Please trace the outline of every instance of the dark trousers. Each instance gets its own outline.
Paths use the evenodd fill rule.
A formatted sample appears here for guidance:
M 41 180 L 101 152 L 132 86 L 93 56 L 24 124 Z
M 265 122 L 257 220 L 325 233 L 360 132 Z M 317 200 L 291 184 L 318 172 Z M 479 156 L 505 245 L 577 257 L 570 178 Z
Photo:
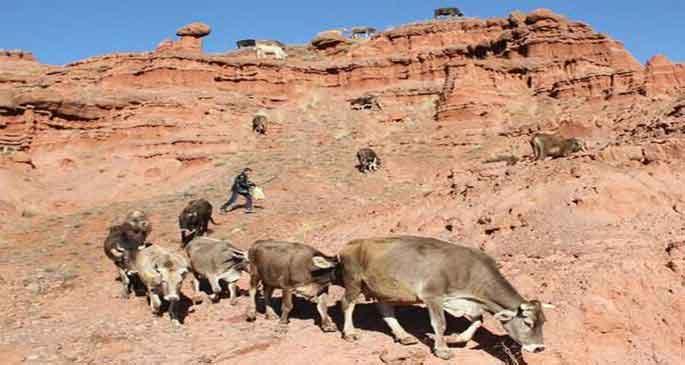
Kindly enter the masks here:
M 246 200 L 246 206 L 245 204 L 246 211 L 251 211 L 252 209 L 252 198 L 250 194 L 248 193 L 240 193 L 236 191 L 232 191 L 231 195 L 228 201 L 222 205 L 220 209 L 223 210 L 227 210 L 231 205 L 235 203 L 239 195 L 243 196 Z

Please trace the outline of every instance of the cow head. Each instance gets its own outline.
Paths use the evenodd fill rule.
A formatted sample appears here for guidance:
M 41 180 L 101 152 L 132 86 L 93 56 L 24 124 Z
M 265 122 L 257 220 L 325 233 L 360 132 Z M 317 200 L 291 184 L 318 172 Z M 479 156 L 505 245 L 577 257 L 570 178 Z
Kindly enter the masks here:
M 531 352 L 540 352 L 544 350 L 543 337 L 543 325 L 545 321 L 545 317 L 542 309 L 543 305 L 537 299 L 529 302 L 524 302 L 515 310 L 506 309 L 496 313 L 495 318 L 499 320 L 512 339 L 513 339 L 521 345 L 524 351 Z
M 147 237 L 151 231 L 152 227 L 145 213 L 141 211 L 136 210 L 127 214 L 125 220 L 121 225 L 123 234 L 126 240 L 140 245 L 144 244 Z
M 586 150 L 584 142 L 582 140 L 575 138 L 571 138 L 567 141 L 570 145 L 570 152 L 575 153 L 575 152 L 584 151 Z
M 195 236 L 200 225 L 199 218 L 199 213 L 196 211 L 188 211 L 184 210 L 179 217 L 179 225 L 181 232 L 181 240 L 184 245 L 191 241 Z
M 154 264 L 154 269 L 156 272 L 161 283 L 162 294 L 164 299 L 171 302 L 179 301 L 180 297 L 180 289 L 183 281 L 188 271 L 188 266 L 180 259 L 167 258 L 160 263 Z
M 324 284 L 335 283 L 337 280 L 339 264 L 337 257 L 332 257 L 320 255 L 314 255 L 312 258 L 312 265 L 310 269 L 315 282 L 320 284 Z

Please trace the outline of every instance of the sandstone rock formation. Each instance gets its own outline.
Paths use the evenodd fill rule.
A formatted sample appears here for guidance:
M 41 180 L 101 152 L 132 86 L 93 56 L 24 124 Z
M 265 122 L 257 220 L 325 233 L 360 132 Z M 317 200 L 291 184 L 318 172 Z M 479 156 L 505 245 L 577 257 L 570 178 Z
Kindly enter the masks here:
M 314 49 L 327 52 L 330 54 L 336 53 L 342 51 L 340 48 L 342 46 L 348 45 L 352 42 L 350 40 L 343 36 L 342 32 L 337 30 L 329 30 L 317 34 L 316 37 L 311 40 L 311 44 Z
M 207 25 L 203 23 L 199 22 L 195 22 L 186 25 L 182 27 L 177 30 L 176 35 L 180 37 L 184 37 L 188 36 L 191 37 L 200 38 L 209 35 L 212 29 Z
M 158 53 L 171 52 L 194 53 L 202 53 L 202 42 L 201 38 L 205 37 L 211 33 L 211 28 L 206 24 L 199 22 L 195 22 L 185 25 L 177 30 L 176 35 L 180 37 L 179 41 L 174 42 L 170 40 L 166 39 L 159 43 L 155 51 Z

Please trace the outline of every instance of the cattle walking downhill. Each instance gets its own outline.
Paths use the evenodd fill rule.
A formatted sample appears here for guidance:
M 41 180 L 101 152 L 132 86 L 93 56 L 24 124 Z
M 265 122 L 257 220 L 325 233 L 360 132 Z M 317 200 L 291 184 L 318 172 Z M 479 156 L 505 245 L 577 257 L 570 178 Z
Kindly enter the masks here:
M 219 300 L 222 289 L 220 282 L 225 281 L 228 285 L 230 297 L 230 304 L 234 306 L 237 302 L 237 286 L 236 282 L 240 279 L 241 273 L 246 270 L 248 265 L 245 252 L 237 248 L 227 241 L 206 237 L 197 237 L 182 245 L 190 260 L 190 265 L 193 276 L 193 286 L 195 294 L 194 301 L 197 304 L 197 299 L 200 292 L 200 279 L 205 279 L 209 282 L 212 292 L 210 299 L 215 302 Z
M 344 319 L 343 336 L 351 342 L 360 338 L 353 324 L 353 313 L 360 293 L 377 301 L 378 310 L 397 341 L 405 345 L 417 343 L 416 339 L 406 332 L 395 317 L 394 305 L 426 304 L 435 336 L 433 350 L 436 356 L 443 359 L 450 359 L 453 355 L 447 344 L 444 334 L 446 330 L 445 311 L 456 317 L 464 317 L 472 322 L 471 326 L 456 337 L 453 342 L 468 342 L 482 324 L 483 313 L 490 313 L 500 322 L 509 335 L 527 351 L 538 352 L 544 349 L 542 328 L 545 321 L 541 303 L 536 300 L 525 300 L 498 270 L 495 261 L 485 254 L 475 249 L 430 238 L 407 236 L 382 238 L 361 239 L 348 242 L 339 254 L 345 293 L 342 300 Z
M 250 286 L 249 290 L 250 298 L 247 315 L 248 321 L 254 321 L 256 317 L 256 295 L 259 284 L 263 284 L 263 292 L 267 319 L 274 319 L 278 318 L 272 306 L 271 297 L 274 289 L 282 289 L 282 300 L 279 332 L 287 332 L 287 327 L 289 314 L 293 307 L 293 293 L 317 303 L 317 309 L 321 319 L 321 327 L 324 332 L 333 332 L 338 330 L 328 315 L 327 306 L 328 288 L 335 280 L 338 261 L 335 257 L 327 256 L 310 246 L 299 243 L 270 240 L 256 241 L 248 252 L 248 259 L 250 263 Z

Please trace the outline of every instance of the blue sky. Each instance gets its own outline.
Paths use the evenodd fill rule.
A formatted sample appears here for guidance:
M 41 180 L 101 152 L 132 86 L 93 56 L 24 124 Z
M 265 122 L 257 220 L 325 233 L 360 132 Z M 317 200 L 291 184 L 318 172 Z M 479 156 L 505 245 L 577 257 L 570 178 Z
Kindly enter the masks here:
M 18 48 L 33 52 L 42 63 L 63 64 L 88 57 L 114 52 L 141 51 L 151 50 L 164 38 L 175 38 L 175 29 L 192 21 L 202 21 L 212 26 L 212 33 L 205 40 L 205 50 L 209 52 L 222 52 L 235 47 L 235 40 L 245 38 L 265 38 L 278 39 L 287 43 L 305 43 L 321 30 L 358 25 L 371 25 L 380 29 L 431 17 L 433 8 L 445 6 L 458 6 L 468 16 L 486 17 L 505 16 L 513 9 L 528 11 L 541 7 L 549 8 L 570 18 L 587 22 L 596 29 L 624 42 L 627 48 L 642 62 L 657 53 L 663 53 L 673 60 L 685 61 L 685 48 L 681 44 L 685 30 L 685 0 L 620 1 L 614 0 L 539 1 L 463 0 L 459 1 L 407 0 L 270 1 L 220 0 L 177 1 L 172 0 L 6 0 L 2 6 L 2 15 L 0 23 L 0 48 L 11 49 Z

